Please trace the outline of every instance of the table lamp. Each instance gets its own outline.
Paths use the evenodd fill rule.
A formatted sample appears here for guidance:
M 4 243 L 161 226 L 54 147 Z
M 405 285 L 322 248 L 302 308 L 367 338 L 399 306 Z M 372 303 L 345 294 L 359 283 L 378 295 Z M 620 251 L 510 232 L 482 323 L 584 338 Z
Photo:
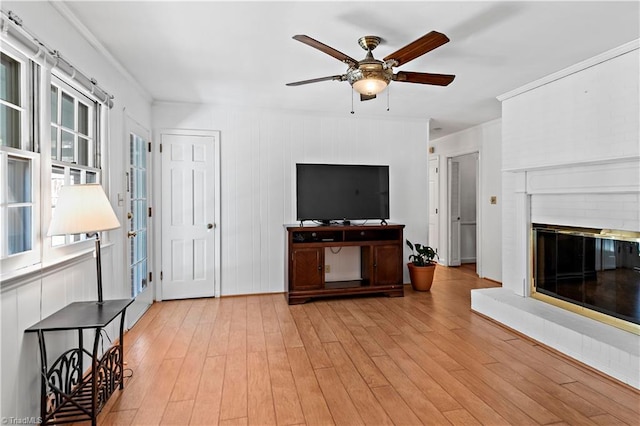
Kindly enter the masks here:
M 98 304 L 103 304 L 100 246 L 100 232 L 118 228 L 120 224 L 110 203 L 101 185 L 97 184 L 80 184 L 78 185 L 66 185 L 61 187 L 48 231 L 48 236 L 86 233 L 90 237 L 95 235 L 95 244 L 97 271 Z

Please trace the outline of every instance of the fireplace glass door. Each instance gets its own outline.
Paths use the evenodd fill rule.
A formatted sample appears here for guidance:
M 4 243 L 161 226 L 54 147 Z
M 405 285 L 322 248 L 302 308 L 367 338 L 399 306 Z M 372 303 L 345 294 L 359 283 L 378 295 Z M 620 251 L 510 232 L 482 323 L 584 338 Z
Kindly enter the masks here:
M 534 245 L 534 290 L 539 293 L 629 322 L 640 324 L 640 265 L 639 242 L 635 235 L 617 236 L 600 230 L 551 226 L 547 225 L 534 225 L 533 231 Z

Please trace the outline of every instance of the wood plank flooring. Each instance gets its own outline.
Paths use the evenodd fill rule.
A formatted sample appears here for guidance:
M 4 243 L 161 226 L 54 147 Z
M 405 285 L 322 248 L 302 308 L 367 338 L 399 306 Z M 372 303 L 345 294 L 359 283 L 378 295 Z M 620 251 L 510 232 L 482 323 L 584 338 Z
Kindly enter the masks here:
M 416 293 L 407 285 L 404 298 L 370 297 L 323 300 L 288 307 L 282 294 L 164 302 L 155 304 L 125 336 L 125 360 L 133 375 L 126 380 L 125 390 L 116 392 L 99 417 L 99 424 L 250 425 L 355 425 L 475 424 L 496 425 L 572 424 L 579 425 L 640 424 L 640 393 L 581 366 L 470 311 L 470 289 L 497 286 L 492 282 L 478 279 L 471 268 L 438 268 L 431 293 Z

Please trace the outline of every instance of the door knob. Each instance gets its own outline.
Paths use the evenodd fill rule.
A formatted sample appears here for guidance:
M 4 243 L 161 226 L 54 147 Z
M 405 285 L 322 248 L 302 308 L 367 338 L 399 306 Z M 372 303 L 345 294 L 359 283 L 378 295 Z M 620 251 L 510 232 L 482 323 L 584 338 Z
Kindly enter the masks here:
M 214 227 L 215 226 L 211 223 L 208 223 L 207 225 L 207 229 L 213 229 Z
M 137 232 L 133 231 L 128 231 L 127 236 L 129 237 L 127 238 L 132 238 L 136 236 L 137 234 Z

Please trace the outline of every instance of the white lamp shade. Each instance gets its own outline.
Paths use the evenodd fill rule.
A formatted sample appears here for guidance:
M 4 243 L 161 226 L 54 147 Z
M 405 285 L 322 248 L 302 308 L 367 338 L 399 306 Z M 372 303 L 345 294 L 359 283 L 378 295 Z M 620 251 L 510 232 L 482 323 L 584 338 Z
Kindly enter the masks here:
M 92 233 L 118 228 L 120 224 L 103 189 L 100 184 L 84 184 L 80 185 L 65 185 L 60 189 L 56 206 L 53 211 L 53 215 L 48 232 L 48 236 L 69 234 Z

